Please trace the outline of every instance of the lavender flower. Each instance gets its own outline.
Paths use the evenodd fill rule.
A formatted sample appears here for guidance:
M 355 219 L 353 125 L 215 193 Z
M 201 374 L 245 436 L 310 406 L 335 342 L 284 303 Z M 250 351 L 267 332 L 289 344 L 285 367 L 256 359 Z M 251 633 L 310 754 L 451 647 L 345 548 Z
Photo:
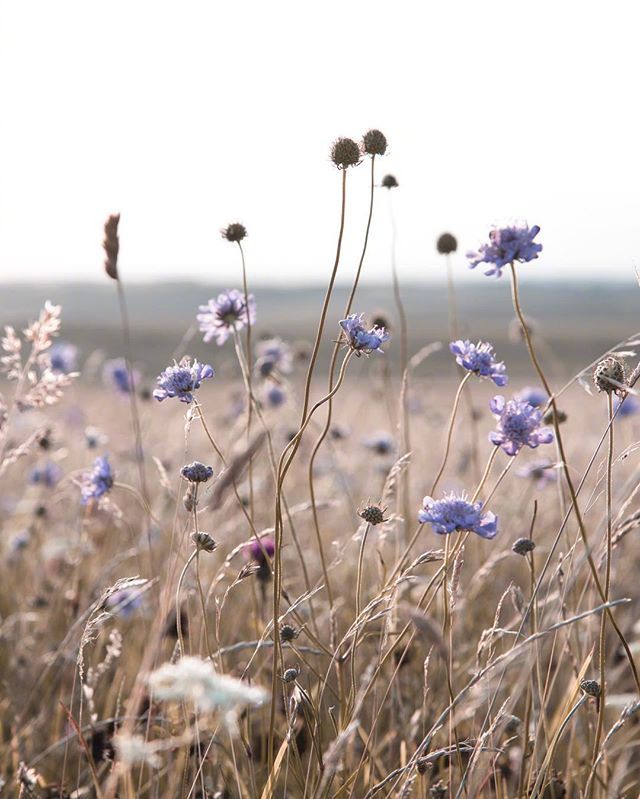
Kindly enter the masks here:
M 541 407 L 545 406 L 549 399 L 548 395 L 543 388 L 527 386 L 514 395 L 514 399 L 524 402 L 526 402 L 535 407 L 541 408 Z
M 506 367 L 503 362 L 497 362 L 492 345 L 486 342 L 472 343 L 468 340 L 458 340 L 450 344 L 450 350 L 456 357 L 456 362 L 465 369 L 481 377 L 489 377 L 499 388 L 507 384 L 508 378 L 505 371 Z
M 259 342 L 256 346 L 256 371 L 263 377 L 268 377 L 275 371 L 285 374 L 289 374 L 292 369 L 292 354 L 290 346 L 279 337 L 274 337 Z
M 516 470 L 516 475 L 523 478 L 533 481 L 536 488 L 541 489 L 551 483 L 555 482 L 557 475 L 555 468 L 555 464 L 549 459 L 539 459 L 532 462 L 521 467 Z
M 84 474 L 82 479 L 81 496 L 81 504 L 86 505 L 95 500 L 99 499 L 111 489 L 114 483 L 114 476 L 108 459 L 108 455 L 104 455 L 95 459 L 92 471 Z
M 106 601 L 106 608 L 113 614 L 124 618 L 128 618 L 134 614 L 141 606 L 143 601 L 141 590 L 130 589 L 124 588 L 109 595 Z
M 48 352 L 51 370 L 58 373 L 68 374 L 76 371 L 78 351 L 77 347 L 68 342 L 60 341 L 53 343 Z
M 382 351 L 380 346 L 390 339 L 390 334 L 383 328 L 375 326 L 367 331 L 364 325 L 364 314 L 351 314 L 345 319 L 339 322 L 346 343 L 356 354 L 359 358 L 362 354 L 368 355 L 375 350 Z
M 525 223 L 500 228 L 494 227 L 489 233 L 489 242 L 481 245 L 477 251 L 471 251 L 467 253 L 467 257 L 470 261 L 470 268 L 474 268 L 479 264 L 484 262 L 490 265 L 489 269 L 485 271 L 485 275 L 495 275 L 501 277 L 503 267 L 514 261 L 526 262 L 536 259 L 543 246 L 533 241 L 540 230 L 539 226 L 528 227 Z
M 220 346 L 224 344 L 234 330 L 240 330 L 249 323 L 253 325 L 256 319 L 256 304 L 253 294 L 248 294 L 248 314 L 244 296 L 238 289 L 229 289 L 218 295 L 217 299 L 210 299 L 206 305 L 199 306 L 200 312 L 197 316 L 200 331 L 204 333 L 203 341 L 208 343 L 215 338 L 216 342 Z
M 542 412 L 529 403 L 515 399 L 507 401 L 501 396 L 495 396 L 490 402 L 490 409 L 498 421 L 497 430 L 491 433 L 489 437 L 493 444 L 501 446 L 505 453 L 514 457 L 524 445 L 535 448 L 540 444 L 549 443 L 553 440 L 553 432 L 548 428 L 541 428 Z
M 497 533 L 497 518 L 492 512 L 482 513 L 483 502 L 479 501 L 474 503 L 470 502 L 464 493 L 459 496 L 452 492 L 438 501 L 428 496 L 424 497 L 423 506 L 419 513 L 418 520 L 422 523 L 430 523 L 437 534 L 447 534 L 458 531 L 468 531 L 473 532 L 486 539 L 493 539 Z
M 48 488 L 53 488 L 59 481 L 62 475 L 62 470 L 59 465 L 51 461 L 47 461 L 40 466 L 35 467 L 31 472 L 29 476 L 29 483 L 36 484 L 42 485 Z
M 183 358 L 179 364 L 174 362 L 174 365 L 167 368 L 157 377 L 158 388 L 154 390 L 153 395 L 159 402 L 169 398 L 177 397 L 181 402 L 190 403 L 194 400 L 193 392 L 200 387 L 202 380 L 212 378 L 215 373 L 212 366 L 199 363 L 196 359 L 192 364 L 190 358 Z
M 112 387 L 116 392 L 124 395 L 129 394 L 135 389 L 140 379 L 140 374 L 137 370 L 132 369 L 131 380 L 126 362 L 123 358 L 106 361 L 104 365 L 102 374 L 105 385 Z

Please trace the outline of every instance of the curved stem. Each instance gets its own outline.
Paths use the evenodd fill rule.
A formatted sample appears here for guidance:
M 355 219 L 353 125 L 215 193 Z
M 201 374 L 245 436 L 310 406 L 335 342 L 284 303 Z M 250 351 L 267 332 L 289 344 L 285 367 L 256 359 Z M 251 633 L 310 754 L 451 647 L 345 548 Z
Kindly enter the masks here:
M 453 429 L 460 401 L 464 388 L 471 376 L 473 372 L 467 372 L 462 379 L 457 389 L 447 430 L 445 450 L 439 470 L 435 478 L 430 491 L 430 496 L 433 496 L 436 488 L 446 467 L 451 445 Z

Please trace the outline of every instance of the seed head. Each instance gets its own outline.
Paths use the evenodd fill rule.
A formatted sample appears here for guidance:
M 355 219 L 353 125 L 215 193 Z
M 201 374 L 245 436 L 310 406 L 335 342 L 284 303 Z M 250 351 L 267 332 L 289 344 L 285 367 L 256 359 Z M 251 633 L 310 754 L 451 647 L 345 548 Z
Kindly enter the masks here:
M 532 539 L 523 537 L 517 539 L 512 546 L 512 551 L 517 554 L 524 556 L 530 552 L 534 551 L 536 544 Z
M 290 642 L 298 638 L 300 631 L 291 625 L 285 624 L 280 627 L 280 640 L 283 642 Z
M 368 523 L 374 526 L 381 524 L 387 521 L 384 516 L 387 508 L 383 508 L 377 504 L 369 505 L 360 510 L 358 515 Z
M 104 234 L 103 247 L 106 256 L 104 264 L 105 271 L 110 278 L 117 280 L 118 276 L 117 262 L 118 258 L 119 248 L 118 227 L 120 219 L 120 214 L 114 214 L 109 216 L 104 226 Z
M 456 252 L 457 248 L 457 240 L 451 233 L 443 233 L 438 239 L 436 245 L 438 253 L 447 255 Z
M 387 148 L 387 142 L 386 138 L 382 132 L 376 129 L 370 129 L 364 136 L 362 142 L 362 148 L 365 153 L 372 155 L 384 155 Z
M 198 550 L 202 550 L 211 554 L 216 548 L 218 546 L 210 534 L 205 532 L 193 532 L 191 536 L 192 541 Z
M 625 390 L 620 386 L 626 384 L 626 370 L 624 361 L 614 356 L 609 356 L 599 362 L 594 371 L 593 379 L 596 387 L 599 392 L 621 394 Z
M 346 169 L 349 167 L 358 165 L 360 163 L 361 153 L 357 143 L 353 140 L 349 138 L 339 138 L 333 143 L 330 156 L 333 163 L 340 169 Z
M 283 674 L 282 679 L 283 683 L 288 683 L 292 682 L 296 680 L 300 673 L 300 669 L 297 667 L 292 667 L 286 669 Z
M 600 684 L 597 680 L 585 679 L 580 683 L 580 687 L 583 692 L 588 695 L 595 698 L 599 697 L 601 693 L 601 688 Z
M 184 465 L 180 471 L 181 474 L 184 479 L 191 483 L 203 483 L 208 481 L 213 475 L 213 468 L 195 460 L 193 463 Z
M 244 225 L 238 222 L 229 224 L 229 225 L 221 230 L 221 234 L 227 241 L 239 243 L 247 236 L 247 231 Z
M 389 189 L 395 188 L 399 186 L 398 182 L 394 175 L 390 174 L 386 174 L 383 178 L 381 183 L 382 187 Z
M 553 408 L 549 408 L 543 417 L 543 422 L 546 424 L 552 424 L 554 420 L 554 415 L 558 425 L 563 423 L 568 419 L 567 415 L 563 410 L 559 410 L 554 414 Z

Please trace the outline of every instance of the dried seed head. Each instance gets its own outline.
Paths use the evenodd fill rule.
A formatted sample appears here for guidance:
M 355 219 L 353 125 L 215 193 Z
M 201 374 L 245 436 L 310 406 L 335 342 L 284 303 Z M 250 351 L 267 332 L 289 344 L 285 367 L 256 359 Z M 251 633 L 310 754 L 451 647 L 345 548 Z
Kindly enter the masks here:
M 283 642 L 290 642 L 298 638 L 300 631 L 291 625 L 285 624 L 280 627 L 280 640 Z
M 330 156 L 333 163 L 340 169 L 346 169 L 349 167 L 358 165 L 360 163 L 361 153 L 358 144 L 350 138 L 339 138 L 333 143 Z
M 580 683 L 580 687 L 583 692 L 588 695 L 597 698 L 601 695 L 601 688 L 600 684 L 597 680 L 585 679 Z
M 456 252 L 457 248 L 457 240 L 451 233 L 443 233 L 438 239 L 436 245 L 438 253 L 447 255 Z
M 553 408 L 549 408 L 543 417 L 543 422 L 546 424 L 552 424 L 554 420 L 554 413 Z M 558 424 L 564 423 L 568 419 L 567 415 L 564 411 L 558 410 L 555 414 L 555 418 Z
M 382 132 L 376 129 L 370 129 L 364 136 L 362 142 L 362 148 L 365 153 L 372 155 L 384 155 L 387 148 L 387 142 L 386 138 Z
M 200 462 L 194 461 L 193 463 L 184 465 L 180 471 L 182 477 L 190 483 L 203 483 L 208 481 L 213 475 L 213 467 L 205 465 Z
M 210 534 L 205 532 L 193 532 L 191 536 L 192 541 L 198 550 L 202 550 L 211 554 L 216 548 L 218 546 Z
M 389 189 L 395 188 L 399 186 L 399 184 L 395 176 L 391 174 L 386 174 L 383 178 L 381 183 L 382 187 Z
M 532 539 L 523 537 L 517 539 L 512 546 L 512 551 L 517 554 L 524 556 L 535 549 L 536 544 Z
M 104 226 L 104 233 L 103 248 L 106 254 L 104 265 L 105 270 L 108 276 L 114 280 L 118 280 L 118 271 L 117 264 L 119 249 L 118 227 L 120 219 L 120 214 L 115 214 L 109 216 Z
M 517 733 L 520 728 L 522 723 L 520 718 L 514 715 L 509 715 L 506 721 L 505 728 L 505 734 L 512 735 Z
M 383 508 L 379 505 L 375 504 L 373 505 L 369 505 L 360 510 L 358 515 L 368 523 L 375 526 L 388 520 L 384 518 L 384 514 L 387 508 Z
M 600 392 L 619 394 L 624 391 L 620 384 L 626 385 L 626 370 L 624 361 L 614 356 L 609 356 L 599 362 L 594 371 L 593 377 L 596 388 Z
M 389 332 L 392 328 L 388 315 L 383 311 L 377 311 L 373 313 L 371 319 L 371 323 L 373 327 L 384 328 Z
M 237 222 L 229 224 L 229 225 L 221 230 L 221 235 L 230 242 L 240 243 L 247 235 L 247 231 L 244 225 Z
M 296 680 L 300 673 L 300 669 L 297 667 L 292 667 L 286 669 L 283 674 L 282 679 L 283 683 L 288 683 L 292 682 Z

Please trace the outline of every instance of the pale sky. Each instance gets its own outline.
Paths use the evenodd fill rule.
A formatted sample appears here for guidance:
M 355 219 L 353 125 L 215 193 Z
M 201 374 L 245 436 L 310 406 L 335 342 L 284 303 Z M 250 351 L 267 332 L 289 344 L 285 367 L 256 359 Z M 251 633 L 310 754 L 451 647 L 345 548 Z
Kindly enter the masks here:
M 224 3 L 199 0 L 0 0 L 0 274 L 4 280 L 102 280 L 101 227 L 108 213 L 121 211 L 121 272 L 127 281 L 178 279 L 238 282 L 238 253 L 217 232 L 226 222 L 242 221 L 250 232 L 245 248 L 252 282 L 324 281 L 331 270 L 338 222 L 340 175 L 327 158 L 331 142 L 338 136 L 360 137 L 370 127 L 380 128 L 389 140 L 389 154 L 378 162 L 378 177 L 391 171 L 401 184 L 393 196 L 399 233 L 398 264 L 403 279 L 441 277 L 442 267 L 433 243 L 443 229 L 455 233 L 461 245 L 455 268 L 460 277 L 488 279 L 466 269 L 464 251 L 480 243 L 492 223 L 519 218 L 541 226 L 542 257 L 525 268 L 529 277 L 616 277 L 634 282 L 633 268 L 640 265 L 640 109 L 640 13 L 637 2 L 476 0 L 404 2 L 236 0 Z M 351 279 L 364 230 L 368 192 L 368 164 L 348 173 L 347 233 L 341 279 Z M 365 277 L 384 281 L 389 275 L 389 214 L 387 191 L 379 190 Z

